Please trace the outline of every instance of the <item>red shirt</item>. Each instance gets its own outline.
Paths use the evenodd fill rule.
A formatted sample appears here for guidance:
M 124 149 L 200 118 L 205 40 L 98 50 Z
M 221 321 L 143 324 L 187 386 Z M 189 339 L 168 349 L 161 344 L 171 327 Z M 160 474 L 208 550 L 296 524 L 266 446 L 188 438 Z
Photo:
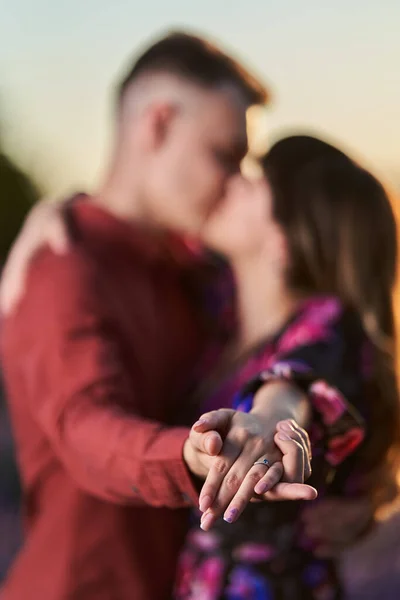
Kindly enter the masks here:
M 68 256 L 56 256 L 46 249 L 36 258 L 29 273 L 27 292 L 13 316 L 5 320 L 2 341 L 3 366 L 23 483 L 27 538 L 8 576 L 1 598 L 5 600 L 160 600 L 169 598 L 176 558 L 186 529 L 186 506 L 197 502 L 197 494 L 181 456 L 188 429 L 168 426 L 174 421 L 187 377 L 202 351 L 204 339 L 201 320 L 183 276 L 189 267 L 170 260 L 164 246 L 149 234 L 117 220 L 90 202 L 81 202 L 72 209 L 78 238 Z

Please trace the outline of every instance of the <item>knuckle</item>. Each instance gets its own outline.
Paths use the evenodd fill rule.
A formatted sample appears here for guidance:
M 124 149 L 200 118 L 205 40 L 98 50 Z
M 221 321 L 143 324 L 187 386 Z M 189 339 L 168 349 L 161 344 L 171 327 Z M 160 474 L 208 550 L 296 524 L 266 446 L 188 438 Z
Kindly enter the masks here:
M 282 474 L 284 469 L 282 463 L 278 462 L 280 463 L 274 463 L 270 468 L 267 474 L 271 474 L 274 475 L 278 473 Z
M 244 446 L 249 440 L 251 436 L 249 431 L 246 429 L 242 427 L 235 427 L 232 432 L 233 436 L 238 443 L 242 446 Z
M 261 470 L 253 469 L 255 470 L 251 470 L 248 474 L 248 480 L 251 485 L 255 484 L 259 482 L 263 475 L 264 474 L 259 471 Z
M 225 475 L 227 471 L 227 465 L 224 459 L 220 458 L 217 458 L 215 461 L 213 466 L 215 471 L 219 474 L 221 475 Z
M 226 488 L 230 491 L 237 491 L 240 485 L 240 481 L 238 476 L 236 476 L 238 475 L 234 473 L 229 475 L 228 475 L 225 480 L 225 484 Z

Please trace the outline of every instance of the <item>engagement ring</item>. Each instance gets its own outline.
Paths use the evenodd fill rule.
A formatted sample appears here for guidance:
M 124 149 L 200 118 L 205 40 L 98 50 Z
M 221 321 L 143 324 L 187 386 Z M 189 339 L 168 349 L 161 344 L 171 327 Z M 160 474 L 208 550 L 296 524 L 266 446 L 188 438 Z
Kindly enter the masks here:
M 263 465 L 269 467 L 270 467 L 270 463 L 267 458 L 254 462 L 254 466 L 257 465 Z

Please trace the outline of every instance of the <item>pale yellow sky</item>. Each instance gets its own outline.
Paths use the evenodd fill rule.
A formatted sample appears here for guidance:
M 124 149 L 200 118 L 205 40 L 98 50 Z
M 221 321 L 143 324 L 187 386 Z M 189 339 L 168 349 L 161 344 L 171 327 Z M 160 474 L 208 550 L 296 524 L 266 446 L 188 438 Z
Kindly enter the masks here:
M 67 3 L 60 0 L 16 0 L 12 3 L 0 0 L 1 15 L 0 32 L 2 47 L 0 58 L 0 120 L 4 144 L 28 169 L 32 170 L 53 194 L 91 185 L 104 162 L 110 131 L 110 87 L 135 50 L 151 36 L 166 29 L 186 26 L 208 34 L 242 58 L 270 83 L 274 98 L 266 123 L 271 141 L 290 131 L 312 131 L 338 142 L 362 159 L 392 185 L 400 189 L 400 2 L 396 0 L 309 0 L 302 2 L 292 0 L 235 0 L 204 0 L 197 4 L 178 0 L 149 0 L 145 2 L 117 0 L 71 0 Z

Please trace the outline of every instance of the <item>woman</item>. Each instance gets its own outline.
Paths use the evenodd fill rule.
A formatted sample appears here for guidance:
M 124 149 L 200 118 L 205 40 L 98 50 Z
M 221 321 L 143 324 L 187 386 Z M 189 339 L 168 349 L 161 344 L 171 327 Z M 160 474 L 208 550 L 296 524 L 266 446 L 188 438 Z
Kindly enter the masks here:
M 240 334 L 225 361 L 225 369 L 215 375 L 201 410 L 211 411 L 194 428 L 192 435 L 208 428 L 218 410 L 235 407 L 244 412 L 268 416 L 268 391 L 274 382 L 285 380 L 289 388 L 299 386 L 309 398 L 309 410 L 304 422 L 313 444 L 313 483 L 321 495 L 353 495 L 369 489 L 379 504 L 386 489 L 384 478 L 370 477 L 369 473 L 389 473 L 399 438 L 398 394 L 394 369 L 395 338 L 392 299 L 396 268 L 396 226 L 386 192 L 374 178 L 333 147 L 311 138 L 293 137 L 279 142 L 262 162 L 266 178 L 253 184 L 237 178 L 217 213 L 211 219 L 204 234 L 209 244 L 227 257 L 231 263 L 238 291 Z M 229 470 L 219 477 L 220 466 L 209 474 L 199 499 L 204 515 L 194 515 L 194 523 L 181 558 L 176 587 L 176 598 L 196 600 L 329 599 L 342 597 L 334 562 L 315 559 L 312 546 L 300 527 L 300 503 L 251 504 L 242 512 L 253 491 L 263 493 L 275 483 L 274 460 L 252 454 L 246 464 L 229 458 L 229 445 L 224 449 Z M 226 505 L 227 498 L 232 500 L 221 521 L 218 505 Z M 264 476 L 257 482 L 255 473 L 265 461 Z

